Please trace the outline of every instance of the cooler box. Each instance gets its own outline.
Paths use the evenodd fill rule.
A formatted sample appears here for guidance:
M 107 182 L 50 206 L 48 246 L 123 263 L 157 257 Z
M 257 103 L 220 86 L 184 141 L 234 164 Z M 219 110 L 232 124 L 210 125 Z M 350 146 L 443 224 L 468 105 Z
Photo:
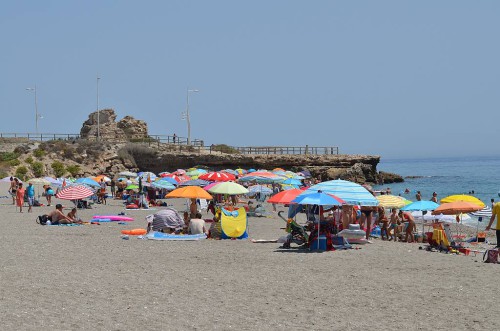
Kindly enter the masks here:
M 327 249 L 327 239 L 325 235 L 320 235 L 319 238 L 319 248 L 318 245 L 318 240 L 317 238 L 311 242 L 311 246 L 310 249 L 313 250 L 319 250 L 326 251 Z

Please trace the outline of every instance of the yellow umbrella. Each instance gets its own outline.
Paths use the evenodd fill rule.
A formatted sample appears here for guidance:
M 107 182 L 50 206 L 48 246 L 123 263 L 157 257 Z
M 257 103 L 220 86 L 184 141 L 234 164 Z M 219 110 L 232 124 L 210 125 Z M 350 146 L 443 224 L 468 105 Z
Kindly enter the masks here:
M 441 199 L 441 203 L 444 204 L 444 203 L 457 202 L 461 201 L 464 202 L 469 202 L 477 205 L 482 207 L 484 209 L 485 205 L 482 201 L 477 198 L 473 196 L 467 195 L 452 195 Z
M 185 186 L 187 187 L 182 187 L 174 190 L 167 194 L 165 198 L 183 198 L 198 199 L 196 198 L 203 199 L 213 199 L 213 198 L 208 192 L 201 188 L 197 186 Z
M 392 195 L 381 195 L 376 197 L 379 202 L 379 206 L 383 207 L 384 208 L 400 208 L 406 205 L 405 201 L 400 197 Z

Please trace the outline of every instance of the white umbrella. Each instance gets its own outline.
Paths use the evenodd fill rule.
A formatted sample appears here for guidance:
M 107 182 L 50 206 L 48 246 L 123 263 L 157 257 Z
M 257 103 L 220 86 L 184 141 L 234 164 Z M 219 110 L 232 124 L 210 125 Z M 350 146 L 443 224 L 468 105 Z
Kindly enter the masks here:
M 132 172 L 128 171 L 124 171 L 119 173 L 120 176 L 131 177 L 137 177 L 137 173 Z

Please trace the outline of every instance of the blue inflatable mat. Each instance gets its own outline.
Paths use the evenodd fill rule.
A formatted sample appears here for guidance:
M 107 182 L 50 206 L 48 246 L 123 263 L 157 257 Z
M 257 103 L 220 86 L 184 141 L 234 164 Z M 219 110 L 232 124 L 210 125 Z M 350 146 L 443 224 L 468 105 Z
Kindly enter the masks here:
M 47 226 L 80 226 L 83 224 L 72 223 L 70 224 L 47 224 Z
M 148 239 L 157 240 L 163 240 L 184 241 L 193 241 L 202 240 L 207 238 L 205 234 L 187 235 L 182 235 L 168 234 L 160 232 L 154 231 L 149 232 L 145 237 Z

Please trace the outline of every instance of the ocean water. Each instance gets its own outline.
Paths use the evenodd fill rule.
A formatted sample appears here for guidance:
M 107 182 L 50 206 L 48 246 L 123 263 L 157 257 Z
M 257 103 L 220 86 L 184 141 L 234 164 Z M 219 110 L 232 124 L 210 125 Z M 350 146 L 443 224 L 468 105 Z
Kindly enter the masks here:
M 373 186 L 377 191 L 390 187 L 393 194 L 402 196 L 412 201 L 416 201 L 415 196 L 417 191 L 421 191 L 423 200 L 430 200 L 433 192 L 437 192 L 439 200 L 447 196 L 455 194 L 468 194 L 473 191 L 473 195 L 483 201 L 486 205 L 491 206 L 491 198 L 496 202 L 500 202 L 500 157 L 462 157 L 458 158 L 401 159 L 382 159 L 376 170 L 395 173 L 404 177 L 415 176 L 419 178 L 405 178 L 405 182 Z M 406 187 L 411 191 L 408 195 L 404 193 Z

